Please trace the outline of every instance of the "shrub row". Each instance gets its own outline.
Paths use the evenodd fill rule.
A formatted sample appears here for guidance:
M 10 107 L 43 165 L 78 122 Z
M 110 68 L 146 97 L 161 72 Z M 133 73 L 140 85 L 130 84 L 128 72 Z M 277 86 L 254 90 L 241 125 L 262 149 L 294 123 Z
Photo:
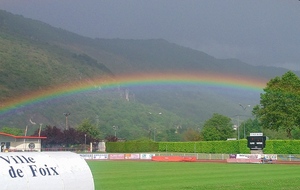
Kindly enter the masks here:
M 124 153 L 145 152 L 156 152 L 158 149 L 158 144 L 157 142 L 147 141 L 126 141 L 124 142 L 107 142 L 106 145 L 106 151 L 109 152 L 120 153 Z
M 238 141 L 208 141 L 188 142 L 160 142 L 158 151 L 163 152 L 178 152 L 197 153 L 229 153 L 227 154 L 234 153 L 249 153 L 250 151 L 247 147 L 247 141 L 245 140 L 242 140 Z
M 234 154 L 238 154 L 240 153 L 245 154 L 249 154 L 250 150 L 247 146 L 247 140 L 243 139 L 238 141 L 209 141 L 187 142 L 163 142 L 141 141 L 137 141 L 115 142 L 106 142 L 106 151 L 109 152 L 121 153 L 132 152 L 130 153 L 139 152 L 175 152 L 198 153 L 215 153 Z M 265 154 L 300 154 L 300 140 L 266 140 L 266 146 L 264 150 Z
M 300 140 L 267 140 L 266 142 L 266 146 L 264 149 L 264 153 L 267 154 L 299 154 L 300 152 Z

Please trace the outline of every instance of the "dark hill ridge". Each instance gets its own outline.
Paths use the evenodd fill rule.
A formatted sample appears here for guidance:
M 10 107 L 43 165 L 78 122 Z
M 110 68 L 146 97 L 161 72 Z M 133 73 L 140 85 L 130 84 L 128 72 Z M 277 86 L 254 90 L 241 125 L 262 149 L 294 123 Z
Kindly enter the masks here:
M 253 66 L 235 59 L 217 59 L 203 52 L 180 46 L 162 39 L 137 40 L 113 39 L 93 39 L 81 36 L 71 32 L 62 29 L 56 28 L 42 22 L 25 18 L 22 16 L 14 15 L 5 11 L 0 11 L 0 25 L 1 31 L 7 32 L 12 35 L 25 37 L 33 40 L 45 42 L 51 44 L 55 44 L 61 47 L 76 53 L 83 53 L 94 58 L 99 62 L 102 63 L 114 73 L 152 71 L 173 70 L 195 70 L 219 72 L 262 77 L 269 78 L 280 75 L 287 71 L 286 69 L 271 67 L 257 66 Z
M 286 69 L 258 66 L 253 66 L 235 59 L 217 59 L 203 52 L 180 46 L 162 39 L 135 40 L 131 39 L 93 39 L 81 36 L 65 30 L 53 27 L 45 23 L 29 19 L 0 10 L 0 103 L 9 98 L 15 97 L 30 91 L 34 91 L 58 84 L 79 81 L 87 81 L 95 77 L 112 78 L 121 74 L 159 72 L 176 72 L 180 71 L 187 72 L 192 71 L 221 73 L 227 75 L 237 75 L 257 77 L 269 79 L 273 77 L 281 75 L 287 71 Z M 160 89 L 150 88 L 142 88 L 114 89 L 109 92 L 99 92 L 92 94 L 88 93 L 69 97 L 56 102 L 48 102 L 37 105 L 33 108 L 22 108 L 13 115 L 0 119 L 0 127 L 7 125 L 22 127 L 28 122 L 29 118 L 36 119 L 36 122 L 51 125 L 64 126 L 64 120 L 63 112 L 71 111 L 70 124 L 75 127 L 83 118 L 98 118 L 97 121 L 106 135 L 112 132 L 111 126 L 118 125 L 123 126 L 125 134 L 135 133 L 144 127 L 170 128 L 180 125 L 187 127 L 201 128 L 201 124 L 214 113 L 218 113 L 233 117 L 242 111 L 237 103 L 256 105 L 259 100 L 259 93 L 254 94 L 244 91 L 228 91 L 205 88 L 182 87 Z M 147 122 L 149 109 L 152 112 L 163 112 L 162 122 L 156 121 L 152 123 Z M 127 102 L 123 97 L 127 91 L 131 97 L 135 100 Z M 247 117 L 251 117 L 250 110 L 247 110 Z
M 187 72 L 190 71 L 218 72 L 226 74 L 234 74 L 258 77 L 270 79 L 276 76 L 281 75 L 287 71 L 287 69 L 273 67 L 257 66 L 253 66 L 235 59 L 217 59 L 203 52 L 180 46 L 162 39 L 137 40 L 115 39 L 96 39 L 91 47 L 76 45 L 76 50 L 86 54 L 105 64 L 114 74 L 119 74 L 139 72 L 172 71 L 178 71 L 178 70 Z M 74 44 L 64 44 L 66 48 L 75 49 L 73 48 Z

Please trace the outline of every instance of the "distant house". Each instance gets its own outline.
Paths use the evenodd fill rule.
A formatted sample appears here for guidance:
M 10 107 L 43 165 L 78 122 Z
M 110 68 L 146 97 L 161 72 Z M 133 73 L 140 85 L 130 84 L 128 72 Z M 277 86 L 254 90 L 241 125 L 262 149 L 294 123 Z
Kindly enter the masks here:
M 0 136 L 1 152 L 16 151 L 35 151 L 40 152 L 41 150 L 41 141 L 42 139 L 46 139 L 48 137 L 28 136 L 16 136 L 14 135 L 1 132 L 0 131 Z

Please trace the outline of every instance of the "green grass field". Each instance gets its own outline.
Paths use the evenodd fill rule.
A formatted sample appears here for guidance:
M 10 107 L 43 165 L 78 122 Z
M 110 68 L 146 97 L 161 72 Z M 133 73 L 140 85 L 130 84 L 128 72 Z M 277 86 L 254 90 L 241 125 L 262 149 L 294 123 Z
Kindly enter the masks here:
M 96 190 L 177 190 L 195 190 L 204 189 L 208 190 L 215 189 L 221 190 L 247 189 L 251 190 L 266 189 L 271 189 L 292 190 L 300 188 L 300 165 L 263 164 L 235 164 L 213 163 L 189 162 L 156 162 L 112 161 L 87 161 L 90 167 L 94 177 L 95 185 Z

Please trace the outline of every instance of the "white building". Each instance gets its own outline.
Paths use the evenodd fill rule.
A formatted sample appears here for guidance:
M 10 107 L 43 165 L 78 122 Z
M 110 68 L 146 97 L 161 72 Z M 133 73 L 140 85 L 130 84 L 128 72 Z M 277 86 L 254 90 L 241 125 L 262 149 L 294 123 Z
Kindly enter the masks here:
M 41 150 L 41 141 L 42 139 L 46 139 L 48 137 L 29 136 L 16 136 L 14 135 L 1 132 L 0 133 L 0 138 L 1 152 L 16 151 L 33 151 L 40 152 Z

